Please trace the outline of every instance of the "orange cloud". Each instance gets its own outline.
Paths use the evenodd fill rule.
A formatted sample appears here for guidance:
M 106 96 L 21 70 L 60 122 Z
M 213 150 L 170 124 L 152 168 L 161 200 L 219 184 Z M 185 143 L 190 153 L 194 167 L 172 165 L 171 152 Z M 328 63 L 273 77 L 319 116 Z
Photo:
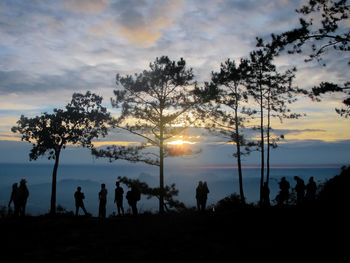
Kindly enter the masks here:
M 140 142 L 121 141 L 100 141 L 96 142 L 93 142 L 93 144 L 95 147 L 99 147 L 107 145 L 111 145 L 126 146 L 136 145 L 140 145 Z
M 90 14 L 99 13 L 103 11 L 109 6 L 110 2 L 110 0 L 65 0 L 64 5 L 64 6 L 67 10 L 75 12 L 80 13 Z
M 160 1 L 159 3 L 155 3 L 144 13 L 140 13 L 141 18 L 139 23 L 134 24 L 130 25 L 127 21 L 120 21 L 118 33 L 124 37 L 132 43 L 144 47 L 148 47 L 154 45 L 156 41 L 162 37 L 162 31 L 169 26 L 173 24 L 175 14 L 180 8 L 184 6 L 184 1 L 167 0 L 169 1 Z
M 146 47 L 151 46 L 163 35 L 161 33 L 156 31 L 156 30 L 145 27 L 146 28 L 127 29 L 129 28 L 119 28 L 118 33 L 126 38 L 131 42 L 138 45 Z

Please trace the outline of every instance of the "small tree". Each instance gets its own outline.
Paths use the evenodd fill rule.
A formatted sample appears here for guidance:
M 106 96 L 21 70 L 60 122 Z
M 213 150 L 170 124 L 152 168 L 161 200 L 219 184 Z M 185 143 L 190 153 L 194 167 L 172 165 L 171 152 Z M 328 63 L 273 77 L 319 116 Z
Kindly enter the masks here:
M 104 150 L 94 150 L 92 153 L 99 157 L 107 157 L 111 160 L 116 159 L 124 159 L 134 162 L 141 161 L 150 164 L 159 166 L 160 191 L 159 202 L 159 212 L 164 213 L 164 158 L 173 154 L 166 145 L 167 141 L 180 133 L 192 123 L 189 113 L 193 108 L 196 103 L 191 92 L 194 77 L 191 69 L 187 69 L 185 60 L 181 59 L 176 62 L 170 60 L 167 56 L 163 56 L 150 63 L 150 70 L 145 70 L 139 74 L 123 76 L 117 75 L 116 80 L 117 88 L 114 92 L 116 97 L 112 101 L 112 106 L 117 108 L 121 107 L 121 116 L 115 120 L 114 126 L 127 131 L 145 140 L 144 145 L 133 147 L 123 147 L 111 146 Z M 191 152 L 186 152 L 186 154 L 191 154 Z
M 102 101 L 102 97 L 88 91 L 86 94 L 74 93 L 71 102 L 66 105 L 65 109 L 54 109 L 52 113 L 44 113 L 40 116 L 29 118 L 22 115 L 17 122 L 17 126 L 12 127 L 12 132 L 22 134 L 21 140 L 34 144 L 29 155 L 30 160 L 35 160 L 40 156 L 48 154 L 48 159 L 55 159 L 52 177 L 52 188 L 50 213 L 55 215 L 56 209 L 56 190 L 57 172 L 61 150 L 65 148 L 68 144 L 73 145 L 78 145 L 90 148 L 92 147 L 92 140 L 99 137 L 100 135 L 105 136 L 107 133 L 107 122 L 110 121 L 110 115 L 105 107 L 101 105 Z
M 162 190 L 158 187 L 154 188 L 149 187 L 147 184 L 136 179 L 130 179 L 126 177 L 120 177 L 119 175 L 118 180 L 122 183 L 123 183 L 129 187 L 136 187 L 140 192 L 142 194 L 146 195 L 148 199 L 155 197 L 160 200 L 161 195 L 164 199 L 164 207 L 166 211 L 169 211 L 169 208 L 174 208 L 177 210 L 181 210 L 186 208 L 184 204 L 181 202 L 172 198 L 175 196 L 177 196 L 179 191 L 175 188 L 175 184 L 169 185 L 171 186 L 165 186 Z
M 244 137 L 242 131 L 244 124 L 247 120 L 247 117 L 255 113 L 255 112 L 245 107 L 248 101 L 248 91 L 245 86 L 247 63 L 245 60 L 241 60 L 238 66 L 231 60 L 229 59 L 221 64 L 220 72 L 212 72 L 212 78 L 210 83 L 205 83 L 204 89 L 196 88 L 195 93 L 199 97 L 202 102 L 199 108 L 206 113 L 202 114 L 206 120 L 206 126 L 213 131 L 219 131 L 219 134 L 235 144 L 235 151 L 234 155 L 237 159 L 237 163 L 239 183 L 240 199 L 244 205 L 245 199 L 243 186 L 242 165 L 242 156 L 249 153 L 253 142 L 248 142 Z

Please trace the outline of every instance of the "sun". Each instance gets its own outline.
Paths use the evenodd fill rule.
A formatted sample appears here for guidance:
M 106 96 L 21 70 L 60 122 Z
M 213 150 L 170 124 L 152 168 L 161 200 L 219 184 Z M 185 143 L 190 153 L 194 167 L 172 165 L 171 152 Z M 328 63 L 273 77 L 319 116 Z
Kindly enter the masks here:
M 195 142 L 185 141 L 180 139 L 178 140 L 172 141 L 167 143 L 167 144 L 172 145 L 183 146 L 181 145 L 188 144 L 195 144 Z

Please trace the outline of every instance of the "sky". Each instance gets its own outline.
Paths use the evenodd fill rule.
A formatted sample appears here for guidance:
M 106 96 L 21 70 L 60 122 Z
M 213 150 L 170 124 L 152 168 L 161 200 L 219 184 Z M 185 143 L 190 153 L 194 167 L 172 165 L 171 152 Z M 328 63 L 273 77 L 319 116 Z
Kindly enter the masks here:
M 210 72 L 218 70 L 221 62 L 229 58 L 237 60 L 248 56 L 249 52 L 255 49 L 256 37 L 268 38 L 271 33 L 280 33 L 298 26 L 298 15 L 294 10 L 301 7 L 305 0 L 278 0 L 274 1 L 262 0 L 122 0 L 20 0 L 1 0 L 0 6 L 0 162 L 27 162 L 28 144 L 16 142 L 20 139 L 10 131 L 22 114 L 31 117 L 58 107 L 63 107 L 70 99 L 74 92 L 84 92 L 89 90 L 103 96 L 105 105 L 115 116 L 119 112 L 110 106 L 110 99 L 113 95 L 116 74 L 133 74 L 148 68 L 149 63 L 159 56 L 166 55 L 172 60 L 185 59 L 188 66 L 193 68 L 196 80 L 200 83 L 210 80 Z M 296 164 L 304 163 L 307 157 L 313 155 L 313 164 L 320 164 L 340 162 L 346 164 L 349 160 L 350 125 L 348 120 L 337 115 L 333 109 L 341 106 L 342 97 L 336 94 L 331 94 L 318 103 L 302 98 L 292 106 L 293 110 L 300 113 L 307 113 L 302 119 L 272 123 L 277 133 L 285 134 L 285 140 L 281 143 L 282 149 L 294 149 L 285 153 L 285 159 L 281 158 L 275 164 L 288 164 L 292 161 Z M 275 61 L 279 69 L 284 70 L 296 66 L 298 70 L 295 84 L 308 90 L 322 81 L 346 82 L 349 70 L 347 65 L 350 55 L 331 51 L 325 55 L 326 67 L 317 62 L 304 63 L 305 55 L 293 55 L 281 54 Z M 202 159 L 203 164 L 213 159 L 209 149 L 219 144 L 215 151 L 220 155 L 220 147 L 226 147 L 225 156 L 229 153 L 232 145 L 223 145 L 224 140 L 207 135 L 200 131 L 188 133 L 187 139 L 203 150 Z M 130 137 L 112 132 L 105 140 L 126 142 L 135 140 Z M 216 157 L 217 163 L 230 162 L 230 158 Z M 83 157 L 76 157 L 75 162 L 81 162 Z

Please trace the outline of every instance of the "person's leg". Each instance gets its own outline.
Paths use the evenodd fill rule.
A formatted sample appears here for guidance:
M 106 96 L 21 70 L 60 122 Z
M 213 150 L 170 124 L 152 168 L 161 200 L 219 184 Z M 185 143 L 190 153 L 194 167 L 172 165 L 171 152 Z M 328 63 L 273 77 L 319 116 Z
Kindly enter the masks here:
M 136 202 L 132 204 L 132 207 L 133 215 L 137 215 L 138 214 Z
M 85 208 L 84 203 L 82 203 L 81 206 L 82 210 L 83 210 L 85 215 L 88 215 L 88 213 L 86 209 Z
M 117 209 L 118 215 L 120 215 L 120 211 L 121 209 L 118 203 L 117 204 Z
M 101 210 L 103 210 L 102 205 L 102 201 L 100 201 L 99 204 L 99 212 L 98 216 L 100 219 L 103 215 L 103 211 Z
M 102 204 L 102 217 L 105 218 L 106 218 L 106 202 L 105 200 Z
M 124 214 L 123 201 L 122 200 L 118 200 L 118 211 L 121 211 L 122 213 L 123 216 Z
M 18 204 L 14 204 L 14 216 L 17 217 L 19 216 L 19 205 Z
M 80 206 L 76 205 L 76 211 L 75 215 L 78 216 L 79 207 Z
M 23 217 L 24 215 L 24 206 L 22 203 L 20 206 L 19 213 L 20 217 Z
M 22 216 L 25 216 L 26 204 L 26 202 L 23 203 Z
M 124 215 L 124 210 L 122 202 L 121 203 L 120 208 L 122 212 L 122 215 Z

